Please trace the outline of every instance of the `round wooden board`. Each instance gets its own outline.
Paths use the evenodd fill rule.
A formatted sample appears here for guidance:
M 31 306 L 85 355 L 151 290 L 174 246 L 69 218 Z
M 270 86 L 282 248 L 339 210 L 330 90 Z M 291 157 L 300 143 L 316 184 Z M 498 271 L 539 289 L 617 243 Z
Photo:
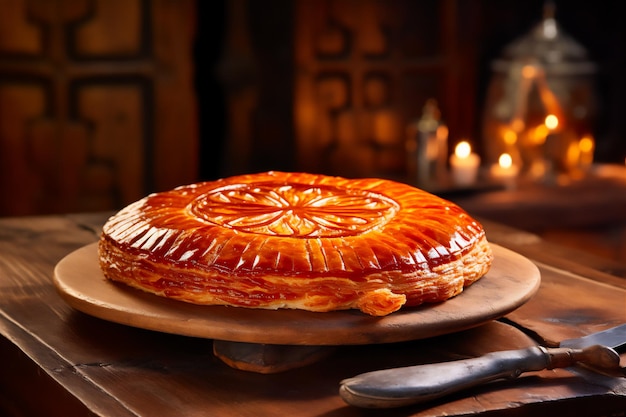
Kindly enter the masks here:
M 99 267 L 96 242 L 71 253 L 57 264 L 54 273 L 54 282 L 58 291 L 68 304 L 80 311 L 105 320 L 140 328 L 182 335 L 230 341 L 263 344 L 308 345 L 335 345 L 387 343 L 421 339 L 454 332 L 473 327 L 503 316 L 521 306 L 533 296 L 540 284 L 540 274 L 538 268 L 526 258 L 505 248 L 492 244 L 495 258 L 490 271 L 461 294 L 445 302 L 404 309 L 384 317 L 372 317 L 355 310 L 320 313 L 297 310 L 266 310 L 219 306 L 200 306 L 164 298 L 137 290 L 105 279 Z

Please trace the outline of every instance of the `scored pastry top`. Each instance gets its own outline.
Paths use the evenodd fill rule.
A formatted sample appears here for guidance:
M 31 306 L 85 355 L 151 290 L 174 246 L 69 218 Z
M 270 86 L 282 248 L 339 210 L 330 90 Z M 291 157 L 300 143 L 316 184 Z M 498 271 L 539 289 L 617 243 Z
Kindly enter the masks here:
M 189 212 L 201 220 L 238 231 L 275 236 L 315 238 L 340 237 L 362 234 L 373 228 L 383 225 L 397 213 L 399 205 L 396 201 L 376 192 L 342 187 L 334 185 L 287 182 L 278 185 L 273 181 L 261 181 L 253 183 L 240 183 L 203 190 L 188 206 Z
M 407 271 L 433 267 L 454 261 L 467 253 L 484 234 L 482 227 L 458 206 L 431 194 L 402 183 L 381 179 L 350 179 L 302 173 L 266 172 L 183 186 L 170 191 L 152 194 L 127 207 L 112 217 L 103 228 L 103 238 L 121 249 L 155 259 L 165 259 L 176 264 L 191 264 L 200 269 L 213 269 L 234 274 L 272 273 L 299 276 L 332 276 L 350 274 L 357 280 L 374 271 Z

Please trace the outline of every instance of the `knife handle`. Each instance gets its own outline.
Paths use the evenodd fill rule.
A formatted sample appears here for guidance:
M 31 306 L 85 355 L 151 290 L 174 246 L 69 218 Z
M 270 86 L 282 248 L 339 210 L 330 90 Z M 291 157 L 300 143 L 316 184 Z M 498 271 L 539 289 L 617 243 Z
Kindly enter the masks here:
M 556 352 L 559 359 L 559 366 L 564 366 L 570 360 L 575 362 L 575 357 L 565 352 L 573 349 L 554 351 L 541 347 L 532 347 L 524 349 L 494 352 L 476 358 L 432 364 L 412 366 L 369 372 L 341 381 L 339 392 L 344 401 L 355 406 L 369 408 L 387 408 L 404 406 L 427 401 L 491 381 L 506 378 L 515 378 L 524 372 L 542 370 L 552 366 L 552 358 Z

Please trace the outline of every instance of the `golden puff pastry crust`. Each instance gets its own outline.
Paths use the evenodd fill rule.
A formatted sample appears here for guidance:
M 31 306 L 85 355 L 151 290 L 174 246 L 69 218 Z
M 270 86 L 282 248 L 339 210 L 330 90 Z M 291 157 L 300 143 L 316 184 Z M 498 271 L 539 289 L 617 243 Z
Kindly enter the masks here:
M 457 295 L 487 272 L 494 258 L 482 226 L 457 205 L 409 185 L 382 179 L 351 179 L 303 173 L 265 172 L 182 186 L 170 191 L 152 194 L 124 208 L 105 223 L 99 244 L 100 265 L 106 278 L 158 295 L 195 304 L 271 309 L 288 308 L 322 312 L 355 308 L 372 316 L 387 315 L 403 307 L 443 301 Z

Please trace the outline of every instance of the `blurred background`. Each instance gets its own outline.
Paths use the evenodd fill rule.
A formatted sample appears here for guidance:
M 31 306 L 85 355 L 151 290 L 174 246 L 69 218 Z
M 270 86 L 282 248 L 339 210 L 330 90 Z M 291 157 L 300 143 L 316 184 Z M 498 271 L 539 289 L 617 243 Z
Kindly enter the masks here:
M 226 34 L 226 49 L 200 47 L 201 53 L 212 49 L 217 66 L 218 84 L 211 84 L 215 79 L 200 79 L 200 87 L 211 94 L 201 94 L 202 120 L 210 119 L 212 110 L 225 100 L 231 119 L 224 118 L 227 141 L 215 162 L 201 166 L 201 174 L 208 178 L 250 170 L 281 169 L 301 169 L 353 176 L 369 175 L 400 176 L 405 169 L 404 146 L 406 126 L 419 117 L 428 98 L 435 98 L 449 131 L 451 144 L 463 138 L 471 139 L 481 152 L 483 144 L 484 115 L 493 62 L 503 54 L 507 45 L 525 36 L 541 21 L 547 3 L 555 5 L 555 17 L 565 33 L 586 50 L 587 58 L 595 67 L 590 77 L 596 97 L 592 130 L 596 140 L 595 157 L 597 161 L 623 161 L 626 155 L 625 124 L 621 114 L 624 90 L 625 34 L 619 19 L 619 5 L 606 1 L 593 2 L 497 1 L 286 1 L 278 1 L 200 5 L 200 16 L 222 16 L 222 7 L 230 18 L 224 28 L 221 21 L 200 26 L 201 43 L 214 41 L 216 30 Z M 209 137 L 220 127 L 212 124 L 207 127 Z M 209 64 L 200 74 L 210 74 L 215 64 Z M 252 108 L 245 110 L 244 100 L 253 100 Z M 215 148 L 209 144 L 203 152 L 209 155 Z M 242 133 L 242 119 L 251 131 Z
M 445 142 L 435 157 L 448 174 L 455 145 L 464 140 L 481 159 L 479 177 L 460 191 L 480 192 L 495 185 L 488 170 L 504 152 L 536 183 L 557 187 L 586 178 L 594 165 L 624 166 L 626 155 L 626 58 L 626 33 L 620 1 L 465 0 L 1 0 L 0 5 L 0 215 L 5 216 L 119 209 L 149 193 L 192 182 L 263 170 L 294 170 L 346 176 L 379 176 L 422 185 L 415 175 L 415 158 L 432 158 L 432 151 L 426 151 L 421 120 L 434 119 Z M 451 196 L 460 187 L 432 174 L 424 187 Z M 603 219 L 624 247 L 626 229 L 609 214 Z M 546 194 L 534 192 L 519 198 L 541 200 Z M 549 127 L 547 115 L 558 117 L 558 128 Z M 625 212 L 621 202 L 610 212 Z M 613 187 L 602 194 L 616 196 Z M 534 178 L 536 165 L 544 169 Z M 499 211 L 507 219 L 511 212 Z

